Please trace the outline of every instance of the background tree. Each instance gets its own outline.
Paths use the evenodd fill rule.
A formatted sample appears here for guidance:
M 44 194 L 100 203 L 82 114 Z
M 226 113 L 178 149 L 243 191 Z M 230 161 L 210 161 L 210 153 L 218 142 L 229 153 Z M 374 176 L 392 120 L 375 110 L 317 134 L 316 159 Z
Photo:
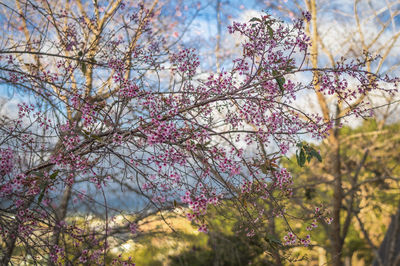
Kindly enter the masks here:
M 367 63 L 367 69 L 373 73 L 398 74 L 398 62 L 394 59 L 398 46 L 399 34 L 396 21 L 398 16 L 397 8 L 399 1 L 323 1 L 307 0 L 305 1 L 263 1 L 266 6 L 282 16 L 296 17 L 304 10 L 308 10 L 313 17 L 306 26 L 306 30 L 311 39 L 312 44 L 308 62 L 315 69 L 326 67 L 338 67 L 337 60 L 342 56 L 355 59 L 365 53 L 372 55 L 380 55 L 377 61 Z M 333 223 L 330 232 L 330 252 L 333 265 L 342 265 L 343 250 L 349 231 L 349 226 L 356 221 L 355 212 L 351 206 L 358 197 L 355 191 L 349 187 L 345 180 L 348 176 L 346 157 L 342 156 L 342 149 L 346 149 L 347 144 L 342 142 L 351 136 L 344 136 L 340 134 L 340 128 L 349 121 L 341 118 L 344 112 L 348 111 L 349 107 L 343 105 L 342 93 L 338 90 L 332 90 L 332 94 L 324 95 L 320 91 L 324 84 L 324 80 L 319 71 L 314 71 L 314 86 L 315 94 L 309 98 L 311 103 L 317 103 L 314 107 L 319 110 L 326 120 L 333 119 L 335 122 L 329 133 L 329 137 L 324 142 L 329 148 L 329 158 L 326 159 L 325 166 L 324 180 L 334 192 L 331 196 Z M 383 94 L 368 93 L 352 101 L 351 105 L 356 106 L 362 102 L 368 101 L 378 106 L 384 104 L 396 102 L 397 98 Z M 385 110 L 377 114 L 381 128 L 387 123 L 394 122 L 397 106 L 392 105 L 387 106 Z M 358 167 L 363 164 L 361 158 L 353 167 Z M 345 87 L 354 87 L 350 81 Z M 371 156 L 370 151 L 365 151 L 369 154 L 365 156 Z M 353 141 L 358 140 L 355 134 Z M 391 175 L 383 175 L 391 179 Z M 370 82 L 374 82 L 373 77 Z
M 396 209 L 398 201 L 398 157 L 397 153 L 398 147 L 398 124 L 384 126 L 377 124 L 375 120 L 368 120 L 361 126 L 355 129 L 344 127 L 339 132 L 342 145 L 341 151 L 343 178 L 343 183 L 345 198 L 342 209 L 343 213 L 351 213 L 353 218 L 346 220 L 344 215 L 341 219 L 341 225 L 349 231 L 343 244 L 343 258 L 349 261 L 358 256 L 368 265 L 377 254 L 377 247 L 385 234 L 390 216 Z M 312 214 L 318 202 L 329 207 L 331 203 L 329 200 L 332 195 L 331 185 L 332 180 L 327 167 L 328 162 L 324 161 L 320 164 L 312 163 L 304 169 L 299 167 L 292 158 L 288 167 L 296 178 L 293 200 L 299 205 L 298 216 L 307 213 Z M 321 246 L 327 251 L 331 249 L 330 227 L 324 226 L 314 230 L 319 232 L 315 237 L 317 246 Z M 315 148 L 320 150 L 322 156 L 326 156 L 330 152 L 330 148 L 325 142 Z

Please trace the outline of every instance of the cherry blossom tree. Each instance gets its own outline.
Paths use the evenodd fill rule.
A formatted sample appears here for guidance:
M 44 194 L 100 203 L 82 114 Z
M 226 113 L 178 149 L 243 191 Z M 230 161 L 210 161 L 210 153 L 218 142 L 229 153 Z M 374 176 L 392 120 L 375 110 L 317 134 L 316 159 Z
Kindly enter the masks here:
M 339 60 L 333 68 L 308 68 L 304 61 L 309 52 L 310 39 L 304 30 L 304 22 L 311 19 L 309 12 L 290 23 L 284 23 L 267 14 L 253 18 L 247 23 L 233 23 L 228 29 L 229 33 L 242 38 L 242 54 L 233 60 L 229 68 L 210 74 L 201 69 L 201 59 L 192 47 L 172 47 L 168 32 L 162 31 L 163 9 L 157 0 L 136 5 L 115 1 L 109 3 L 73 1 L 18 1 L 1 3 L 5 11 L 1 18 L 4 23 L 0 52 L 0 77 L 3 87 L 19 93 L 19 102 L 14 115 L 11 110 L 1 119 L 0 188 L 1 205 L 0 226 L 2 255 L 1 264 L 26 260 L 53 265 L 84 263 L 106 264 L 109 251 L 109 236 L 124 230 L 130 230 L 133 238 L 138 233 L 137 222 L 149 213 L 143 210 L 171 210 L 184 205 L 186 217 L 198 226 L 199 231 L 207 233 L 206 215 L 209 207 L 232 202 L 241 214 L 242 229 L 249 237 L 268 234 L 268 229 L 264 226 L 272 216 L 284 219 L 289 214 L 293 180 L 289 172 L 275 162 L 295 149 L 300 166 L 313 159 L 322 160 L 318 151 L 303 142 L 303 135 L 319 140 L 326 138 L 338 121 L 296 108 L 294 103 L 301 94 L 319 84 L 318 93 L 328 95 L 335 93 L 346 108 L 340 117 L 369 115 L 370 108 L 367 102 L 357 100 L 369 91 L 392 91 L 382 85 L 389 83 L 397 86 L 397 80 L 369 72 L 364 67 L 373 59 L 366 55 L 354 61 Z M 146 203 L 142 211 L 136 211 L 120 226 L 115 225 L 112 213 L 118 210 L 109 206 L 109 188 L 116 184 L 128 189 Z M 85 201 L 104 214 L 104 223 L 94 226 L 68 219 L 68 206 L 82 205 Z M 284 245 L 310 245 L 310 231 L 297 232 L 286 222 L 287 234 L 282 241 Z M 314 217 L 330 223 L 331 219 L 325 210 L 316 205 Z M 85 184 L 96 191 L 97 195 L 90 195 L 81 189 Z M 115 257 L 113 264 L 133 264 L 132 260 L 124 261 Z M 314 226 L 311 220 L 304 222 L 304 229 Z M 309 80 L 298 80 L 299 73 L 305 74 Z M 357 84 L 350 89 L 347 85 L 350 79 Z M 271 207 L 267 212 L 266 203 Z

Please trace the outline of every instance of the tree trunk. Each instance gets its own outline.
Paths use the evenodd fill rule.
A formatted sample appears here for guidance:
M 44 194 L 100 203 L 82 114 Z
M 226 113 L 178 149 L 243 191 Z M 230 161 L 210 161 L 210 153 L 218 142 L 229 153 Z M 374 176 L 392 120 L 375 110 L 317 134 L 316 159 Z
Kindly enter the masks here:
M 384 239 L 380 245 L 378 253 L 382 264 L 386 266 L 396 266 L 400 265 L 400 204 L 396 214 L 392 216 L 391 222 L 385 235 Z M 380 266 L 378 259 L 379 258 L 375 258 L 373 262 L 373 266 Z
M 334 184 L 333 207 L 333 218 L 331 234 L 332 244 L 332 261 L 333 265 L 338 266 L 343 265 L 341 258 L 343 243 L 341 235 L 340 213 L 342 205 L 343 194 L 342 187 L 342 180 L 340 168 L 340 149 L 339 142 L 337 138 L 337 128 L 334 135 L 330 137 L 330 142 L 333 148 L 332 153 L 331 159 L 332 173 L 335 178 Z
M 67 213 L 68 205 L 71 196 L 72 188 L 72 184 L 71 186 L 67 186 L 66 190 L 64 191 L 63 196 L 61 200 L 59 208 L 55 211 L 56 222 L 54 227 L 50 245 L 50 250 L 53 254 L 55 252 L 54 248 L 59 242 L 61 232 L 61 228 L 59 224 L 59 223 L 65 219 Z M 51 260 L 49 256 L 48 263 L 48 265 L 55 265 Z

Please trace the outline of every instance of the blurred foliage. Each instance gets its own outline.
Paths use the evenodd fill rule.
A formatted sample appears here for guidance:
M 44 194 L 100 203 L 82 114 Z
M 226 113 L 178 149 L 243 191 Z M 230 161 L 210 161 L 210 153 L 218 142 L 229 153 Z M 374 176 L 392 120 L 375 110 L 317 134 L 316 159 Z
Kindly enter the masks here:
M 188 249 L 174 256 L 170 257 L 172 265 L 251 265 L 273 265 L 271 260 L 264 254 L 266 241 L 262 236 L 247 237 L 243 230 L 238 230 L 240 223 L 238 212 L 233 206 L 229 206 L 229 202 L 225 202 L 224 207 L 219 207 L 210 209 L 208 221 L 209 231 L 207 235 L 207 242 L 202 245 L 191 244 Z
M 137 265 L 245 265 L 273 265 L 271 260 L 265 255 L 263 247 L 266 243 L 265 239 L 257 236 L 249 238 L 243 233 L 237 233 L 238 220 L 234 218 L 239 216 L 232 206 L 227 207 L 227 203 L 224 208 L 213 208 L 209 210 L 208 226 L 209 230 L 208 234 L 198 233 L 196 225 L 192 224 L 183 216 L 179 216 L 171 226 L 175 226 L 179 223 L 188 225 L 191 229 L 186 230 L 182 225 L 178 226 L 182 228 L 173 232 L 163 234 L 161 230 L 157 233 L 144 232 L 143 235 L 135 240 L 135 245 L 131 250 L 123 252 L 125 258 L 131 256 Z
M 348 232 L 344 240 L 343 257 L 351 257 L 355 256 L 367 265 L 371 264 L 373 257 L 373 252 L 361 229 L 357 220 L 354 216 L 356 212 L 367 231 L 372 242 L 377 247 L 382 241 L 388 225 L 390 216 L 394 213 L 400 199 L 397 178 L 400 173 L 399 163 L 400 159 L 400 124 L 383 125 L 375 120 L 365 120 L 361 126 L 354 128 L 347 126 L 342 127 L 339 132 L 340 146 L 341 169 L 343 185 L 343 192 L 346 196 L 342 202 L 343 206 L 341 213 L 341 222 L 342 228 L 350 207 L 352 211 Z M 304 217 L 313 213 L 315 208 L 321 206 L 329 210 L 333 201 L 333 193 L 332 184 L 334 179 L 330 172 L 328 159 L 331 147 L 324 142 L 319 145 L 312 145 L 322 155 L 323 162 L 313 161 L 303 167 L 299 167 L 296 156 L 282 160 L 281 164 L 291 172 L 294 178 L 294 193 L 291 208 L 296 210 L 293 215 L 299 217 Z M 313 244 L 320 246 L 327 251 L 331 248 L 329 239 L 330 227 L 322 222 L 312 233 Z M 351 194 L 355 194 L 352 202 Z M 328 254 L 327 261 L 331 259 Z

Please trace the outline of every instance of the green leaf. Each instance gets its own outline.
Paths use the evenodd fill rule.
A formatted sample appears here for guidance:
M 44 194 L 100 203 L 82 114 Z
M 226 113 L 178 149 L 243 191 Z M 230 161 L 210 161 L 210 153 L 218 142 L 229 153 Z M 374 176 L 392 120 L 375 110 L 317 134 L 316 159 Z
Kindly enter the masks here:
M 206 142 L 204 144 L 198 143 L 196 145 L 197 148 L 202 149 L 207 149 L 207 146 L 212 142 L 210 141 Z
M 54 180 L 57 176 L 59 172 L 59 170 L 56 170 L 55 172 L 50 175 L 50 179 Z
M 293 66 L 287 66 L 285 69 L 285 71 L 290 72 L 294 70 L 296 68 Z
M 284 93 L 284 88 L 283 86 L 285 82 L 285 78 L 283 76 L 279 76 L 280 75 L 281 75 L 277 70 L 273 70 L 272 73 L 275 78 L 276 81 L 282 94 Z M 278 75 L 279 77 L 277 77 Z
M 269 32 L 269 36 L 272 40 L 274 33 L 274 32 L 272 28 L 268 25 L 267 24 L 268 34 Z
M 278 239 L 275 237 L 271 235 L 267 235 L 264 239 L 265 239 L 272 249 L 276 250 L 278 248 L 282 246 L 282 242 Z
M 303 147 L 300 151 L 299 158 L 299 166 L 303 167 L 305 165 L 306 159 L 306 155 Z
M 38 198 L 38 204 L 40 204 L 42 202 L 44 195 L 45 190 L 42 190 L 42 191 Z
M 322 158 L 320 154 L 312 147 L 308 145 L 306 147 L 307 154 L 310 159 L 314 157 L 318 159 L 319 162 L 322 162 Z
M 261 19 L 257 18 L 258 17 L 254 17 L 250 19 L 249 22 L 255 22 L 256 21 L 261 22 Z
M 33 172 L 31 173 L 39 177 L 44 177 L 44 174 L 41 172 L 39 172 L 35 171 L 37 172 Z
M 84 75 L 85 73 L 86 75 L 86 69 L 87 71 L 86 67 L 86 64 L 83 62 L 81 62 L 81 69 Z
M 81 57 L 83 54 L 82 50 L 81 52 L 80 50 L 78 53 L 78 57 L 79 55 Z
M 317 158 L 319 162 L 322 162 L 322 157 L 317 151 L 315 157 Z
M 310 149 L 312 149 L 311 152 L 310 152 L 313 157 L 317 158 L 319 162 L 322 162 L 322 158 L 320 154 L 313 148 Z
M 293 58 L 289 58 L 291 59 L 287 60 L 286 65 L 283 70 L 287 71 L 285 72 L 290 72 L 294 70 L 295 68 L 296 70 L 296 66 L 295 66 L 291 63 L 295 60 Z
M 260 164 L 260 168 L 262 172 L 262 173 L 267 174 L 268 174 L 268 170 L 269 170 L 267 165 L 265 163 L 261 165 Z
M 285 82 L 285 78 L 283 77 L 278 77 L 280 78 L 276 78 L 276 80 L 280 89 L 280 90 L 282 93 L 282 95 L 284 91 L 284 87 L 283 86 Z
M 306 155 L 307 159 L 307 161 L 309 164 L 312 158 L 312 155 L 311 157 L 310 153 L 307 152 L 307 157 Z
M 301 143 L 297 143 L 296 146 L 301 149 L 303 146 L 303 142 L 299 142 Z
M 42 190 L 40 194 L 39 195 L 38 199 L 38 203 L 39 205 L 42 201 L 47 187 L 46 184 L 42 184 L 40 187 L 42 188 Z
M 303 167 L 306 161 L 309 163 L 310 162 L 312 158 L 317 158 L 319 162 L 322 162 L 322 158 L 320 154 L 311 146 L 310 145 L 303 142 L 302 143 L 298 143 L 297 146 L 299 148 L 296 153 L 296 157 L 297 163 L 299 166 Z

